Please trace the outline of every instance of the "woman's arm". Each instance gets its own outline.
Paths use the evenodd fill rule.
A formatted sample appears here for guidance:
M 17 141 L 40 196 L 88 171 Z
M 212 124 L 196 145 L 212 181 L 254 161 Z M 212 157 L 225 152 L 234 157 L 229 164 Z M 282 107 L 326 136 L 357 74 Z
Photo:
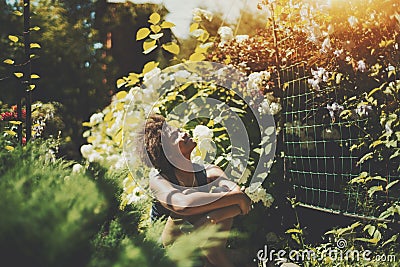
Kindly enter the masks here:
M 160 175 L 155 176 L 150 178 L 150 188 L 156 197 L 161 203 L 165 207 L 178 214 L 185 215 L 192 215 L 204 213 L 221 208 L 234 205 L 238 205 L 242 213 L 243 214 L 247 214 L 250 208 L 251 201 L 245 194 L 240 191 L 234 190 L 234 191 L 218 193 L 209 193 L 205 191 L 206 187 L 203 188 L 203 192 L 199 186 L 196 191 L 190 190 L 185 194 L 171 183 Z
M 228 179 L 228 178 L 224 171 L 219 167 L 215 165 L 211 165 L 206 169 L 207 173 L 207 177 L 209 184 L 210 188 L 215 187 L 225 188 L 229 190 L 229 191 L 233 191 L 235 190 L 240 191 L 240 187 L 234 182 Z
M 240 210 L 239 206 L 235 205 L 231 206 L 222 208 L 209 212 L 199 219 L 195 224 L 195 226 L 200 226 L 206 223 L 216 224 L 227 219 L 232 218 L 241 214 L 241 210 Z

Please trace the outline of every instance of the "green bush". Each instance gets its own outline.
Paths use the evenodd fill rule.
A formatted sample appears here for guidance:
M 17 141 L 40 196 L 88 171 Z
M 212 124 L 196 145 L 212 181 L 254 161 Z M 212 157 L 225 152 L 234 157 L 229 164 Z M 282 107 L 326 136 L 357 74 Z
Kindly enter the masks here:
M 107 203 L 94 182 L 85 173 L 71 173 L 70 163 L 62 160 L 55 159 L 49 141 L 44 144 L 17 148 L 12 152 L 7 152 L 2 148 L 0 155 L 0 192 L 2 199 L 0 206 L 2 213 L 0 221 L 0 256 L 2 264 L 7 263 L 13 266 L 84 266 L 89 259 L 91 251 L 90 238 L 99 230 L 99 226 L 104 217 L 104 213 Z

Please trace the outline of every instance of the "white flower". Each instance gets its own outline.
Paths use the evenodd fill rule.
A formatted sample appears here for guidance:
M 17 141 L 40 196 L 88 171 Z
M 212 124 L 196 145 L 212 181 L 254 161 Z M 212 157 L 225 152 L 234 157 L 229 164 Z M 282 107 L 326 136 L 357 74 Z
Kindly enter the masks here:
M 248 76 L 247 87 L 252 91 L 260 91 L 264 89 L 263 86 L 263 81 L 268 81 L 271 77 L 271 73 L 267 71 L 263 71 L 259 72 L 256 72 L 252 73 Z
M 81 153 L 84 158 L 88 159 L 89 162 L 102 162 L 103 160 L 103 158 L 100 153 L 95 150 L 93 146 L 89 144 L 90 145 L 83 145 L 80 150 L 81 150 Z
M 193 137 L 196 141 L 200 141 L 204 139 L 212 139 L 213 137 L 213 131 L 206 126 L 202 125 L 197 125 L 193 131 Z
M 246 40 L 248 40 L 249 36 L 247 35 L 238 35 L 235 37 L 235 41 L 238 43 L 241 43 L 245 41 Z
M 89 144 L 87 145 L 82 145 L 80 149 L 81 153 L 84 158 L 88 158 L 90 154 L 92 154 L 94 150 L 93 146 Z
M 344 110 L 344 107 L 335 102 L 333 103 L 331 104 L 333 105 L 327 104 L 326 108 L 328 109 L 330 116 L 334 121 L 335 117 L 335 113 L 338 113 Z
M 139 201 L 146 198 L 146 195 L 145 195 L 143 190 L 139 187 L 137 186 L 133 189 L 132 193 L 127 195 L 127 199 L 128 199 L 127 203 L 128 205 Z
M 351 27 L 354 28 L 358 22 L 358 19 L 356 17 L 352 16 L 351 15 L 348 19 L 348 21 Z
M 363 104 L 359 104 L 356 110 L 356 113 L 361 117 L 368 116 L 370 110 L 371 112 L 372 110 L 372 106 Z
M 329 37 L 325 38 L 325 39 L 322 44 L 322 52 L 326 52 L 330 50 L 331 49 L 330 38 Z
M 260 105 L 259 112 L 264 114 L 268 114 L 275 115 L 279 113 L 282 109 L 282 108 L 281 104 L 276 102 L 272 102 L 270 103 L 268 99 L 264 99 Z
M 387 122 L 386 121 L 385 127 L 385 131 L 388 135 L 392 135 L 393 131 L 391 128 L 391 123 Z
M 270 110 L 272 115 L 276 115 L 277 114 L 282 110 L 282 106 L 279 104 L 281 103 L 273 102 L 270 105 Z
M 320 89 L 319 82 L 320 84 L 320 79 L 308 79 L 308 82 L 314 90 L 319 91 Z
M 79 173 L 83 171 L 84 167 L 80 164 L 76 163 L 78 164 L 74 164 L 72 168 L 72 173 Z
M 192 36 L 196 38 L 197 38 L 204 34 L 205 31 L 202 29 L 197 29 L 193 31 L 189 34 Z
M 102 122 L 104 115 L 103 113 L 97 113 L 93 114 L 90 118 L 90 124 L 92 125 L 96 125 L 100 123 L 101 122 Z
M 343 49 L 339 49 L 341 50 L 336 50 L 332 53 L 337 57 L 338 57 L 343 53 Z
M 313 76 L 313 78 L 308 79 L 308 83 L 310 84 L 313 89 L 317 91 L 320 90 L 320 85 L 318 85 L 322 82 L 327 82 L 329 78 L 329 72 L 328 72 L 323 68 L 317 68 L 317 70 L 310 69 Z
M 366 70 L 366 65 L 364 61 L 363 60 L 359 60 L 357 64 L 358 66 L 357 65 L 357 70 L 361 72 L 365 72 Z
M 395 71 L 395 67 L 389 63 L 388 68 L 387 66 L 387 71 L 391 72 L 389 71 Z
M 202 20 L 202 16 L 206 18 L 209 21 L 211 21 L 213 17 L 213 14 L 209 11 L 202 9 L 198 8 L 194 8 L 192 12 L 193 17 L 193 21 L 200 22 Z
M 260 186 L 257 189 L 252 192 L 250 192 L 250 188 L 249 187 L 245 189 L 245 192 L 253 202 L 257 202 L 262 201 L 264 206 L 269 207 L 271 206 L 274 200 L 274 199 L 271 194 L 267 193 L 265 189 Z
M 329 72 L 328 72 L 323 68 L 317 68 L 317 70 L 315 70 L 311 69 L 311 73 L 312 73 L 314 79 L 320 79 L 325 82 L 327 82 L 329 78 Z
M 218 28 L 218 34 L 219 34 L 221 39 L 220 46 L 221 46 L 225 43 L 233 39 L 233 33 L 232 29 L 226 26 L 225 26 Z

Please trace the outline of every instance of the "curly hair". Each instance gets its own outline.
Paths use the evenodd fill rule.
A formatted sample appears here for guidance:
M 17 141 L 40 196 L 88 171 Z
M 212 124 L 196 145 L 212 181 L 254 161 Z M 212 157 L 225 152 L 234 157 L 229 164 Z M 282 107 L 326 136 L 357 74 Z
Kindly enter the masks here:
M 145 145 L 145 152 L 147 153 L 148 159 L 146 162 L 149 166 L 153 166 L 162 173 L 169 174 L 173 171 L 174 168 L 167 158 L 164 152 L 162 145 L 161 138 L 163 130 L 163 126 L 166 122 L 164 117 L 160 115 L 151 115 L 146 122 L 145 127 L 144 139 Z M 147 161 L 150 160 L 150 162 Z

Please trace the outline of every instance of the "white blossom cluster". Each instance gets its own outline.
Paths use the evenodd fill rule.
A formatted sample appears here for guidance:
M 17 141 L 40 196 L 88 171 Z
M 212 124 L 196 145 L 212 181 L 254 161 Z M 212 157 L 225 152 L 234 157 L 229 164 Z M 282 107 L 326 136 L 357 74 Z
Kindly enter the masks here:
M 213 16 L 212 12 L 202 9 L 198 8 L 194 8 L 192 12 L 193 17 L 193 21 L 197 22 L 201 22 L 203 16 L 206 20 L 211 21 L 213 17 Z
M 137 184 L 135 182 L 131 175 L 130 175 L 123 180 L 123 190 L 122 201 L 121 206 L 129 205 L 133 203 L 147 198 L 147 195 L 145 191 Z
M 249 89 L 252 91 L 261 91 L 264 89 L 268 89 L 268 85 L 267 84 L 264 88 L 263 82 L 270 80 L 271 76 L 271 73 L 267 71 L 263 71 L 259 72 L 254 72 L 252 73 L 248 76 L 247 87 Z
M 271 73 L 268 71 L 262 71 L 260 72 L 254 72 L 252 73 L 248 76 L 247 87 L 252 92 L 257 92 L 262 91 L 265 89 L 269 89 L 269 86 L 267 82 L 271 79 Z M 260 114 L 270 114 L 275 115 L 279 113 L 282 109 L 282 107 L 280 103 L 280 99 L 272 96 L 264 98 L 260 105 L 259 110 Z
M 267 114 L 275 115 L 279 113 L 282 109 L 282 107 L 280 103 L 278 102 L 271 102 L 268 98 L 264 99 L 260 105 L 259 110 L 260 113 Z
M 263 205 L 266 207 L 270 207 L 272 204 L 274 200 L 273 196 L 270 194 L 266 192 L 266 189 L 260 186 L 257 189 L 252 192 L 251 193 L 250 187 L 246 188 L 245 191 L 245 192 L 254 203 L 256 203 L 262 201 Z
M 339 115 L 344 109 L 344 107 L 340 105 L 336 102 L 335 102 L 331 104 L 327 104 L 326 108 L 329 112 L 330 118 L 331 116 L 332 121 L 335 121 L 335 114 Z
M 197 125 L 193 131 L 193 138 L 194 140 L 197 144 L 196 148 L 192 151 L 191 158 L 192 162 L 204 164 L 205 157 L 210 153 L 214 153 L 216 152 L 216 148 L 214 143 L 212 139 L 214 134 L 213 131 L 206 126 L 202 125 Z
M 234 38 L 233 30 L 229 27 L 225 26 L 223 26 L 218 29 L 218 33 L 221 39 L 219 46 L 221 47 L 226 43 L 230 41 Z
M 308 82 L 312 88 L 313 89 L 317 91 L 321 90 L 320 89 L 320 83 L 323 82 L 327 82 L 329 78 L 329 72 L 327 71 L 323 68 L 317 68 L 317 70 L 310 69 L 313 76 L 313 78 L 308 79 Z

